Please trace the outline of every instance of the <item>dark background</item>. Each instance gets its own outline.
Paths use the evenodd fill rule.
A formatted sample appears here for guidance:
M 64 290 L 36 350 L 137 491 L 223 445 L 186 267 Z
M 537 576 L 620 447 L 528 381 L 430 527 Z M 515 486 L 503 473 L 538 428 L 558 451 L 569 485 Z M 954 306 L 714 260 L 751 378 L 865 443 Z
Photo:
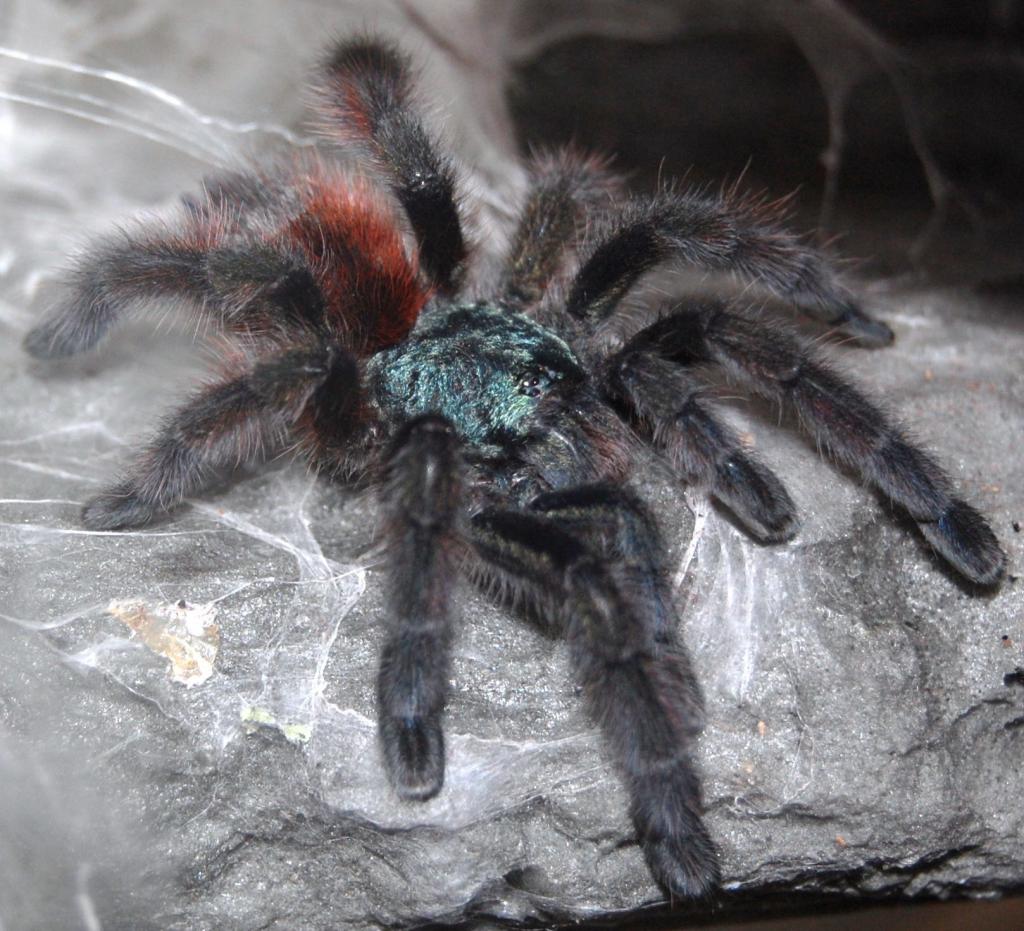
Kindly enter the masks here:
M 517 71 L 509 100 L 526 144 L 573 142 L 615 154 L 617 164 L 632 173 L 638 187 L 650 188 L 662 177 L 715 186 L 742 175 L 745 185 L 778 195 L 797 190 L 796 208 L 807 225 L 847 234 L 842 247 L 864 253 L 868 272 L 882 273 L 911 266 L 937 280 L 958 280 L 975 275 L 998 282 L 1018 275 L 1024 198 L 1024 21 L 1021 3 L 948 2 L 894 3 L 845 0 L 841 3 L 730 5 L 736 15 L 718 23 L 701 19 L 713 5 L 699 5 L 680 33 L 658 42 L 579 38 L 559 44 Z

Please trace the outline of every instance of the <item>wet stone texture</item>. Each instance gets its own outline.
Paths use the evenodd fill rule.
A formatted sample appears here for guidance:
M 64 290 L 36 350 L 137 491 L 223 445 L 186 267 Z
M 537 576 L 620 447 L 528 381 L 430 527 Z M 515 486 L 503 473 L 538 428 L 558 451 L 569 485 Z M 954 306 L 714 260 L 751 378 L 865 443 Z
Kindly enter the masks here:
M 143 209 L 166 208 L 178 191 L 242 153 L 308 145 L 296 90 L 325 32 L 367 23 L 369 6 L 255 3 L 243 37 L 231 4 L 214 0 L 192 11 L 159 4 L 13 3 L 0 23 L 0 129 L 4 136 L 0 287 L 0 919 L 4 928 L 377 928 L 460 920 L 552 923 L 661 907 L 631 832 L 624 795 L 574 694 L 563 647 L 464 588 L 448 718 L 449 754 L 445 791 L 426 805 L 399 804 L 384 783 L 376 743 L 373 694 L 383 597 L 373 498 L 311 478 L 299 464 L 278 462 L 233 481 L 143 533 L 86 533 L 77 518 L 82 502 L 108 482 L 163 411 L 205 371 L 187 335 L 144 314 L 90 358 L 44 367 L 22 353 L 20 337 L 54 297 L 60 264 L 78 242 Z M 1024 885 L 1024 594 L 1013 575 L 997 594 L 970 591 L 945 569 L 900 516 L 822 457 L 785 417 L 724 393 L 723 406 L 788 482 L 804 521 L 792 544 L 760 547 L 698 493 L 672 486 L 651 463 L 636 478 L 662 520 L 684 631 L 706 692 L 710 721 L 700 746 L 710 830 L 721 848 L 725 885 L 718 912 L 723 918 L 783 893 L 841 897 L 988 896 Z M 840 77 L 871 92 L 874 71 L 891 49 L 868 4 L 772 3 L 774 26 L 706 4 L 565 4 L 542 16 L 535 5 L 383 5 L 379 25 L 414 48 L 447 115 L 444 129 L 466 164 L 483 260 L 498 251 L 521 180 L 504 92 L 512 84 L 522 137 L 556 142 L 566 130 L 615 148 L 615 121 L 586 113 L 592 134 L 558 116 L 587 95 L 594 56 L 627 57 L 648 82 L 678 73 L 688 36 L 701 35 L 701 75 L 712 67 L 715 35 L 727 59 L 755 46 L 760 64 L 810 59 L 808 106 L 786 109 L 814 159 L 826 142 L 829 109 L 844 106 Z M 895 347 L 872 353 L 834 345 L 829 351 L 941 457 L 968 498 L 986 512 L 1020 572 L 1024 515 L 1021 240 L 1002 188 L 968 189 L 970 204 L 989 210 L 969 236 L 949 217 L 930 241 L 917 238 L 935 205 L 920 180 L 922 152 L 960 194 L 975 175 L 944 157 L 951 143 L 939 133 L 935 151 L 907 146 L 897 182 L 854 196 L 855 158 L 834 205 L 851 251 L 872 257 L 857 272 L 858 290 L 898 334 Z M 779 194 L 804 170 L 811 188 L 797 209 L 817 212 L 816 165 L 774 140 L 786 158 L 756 160 L 751 172 Z M 643 112 L 652 132 L 624 154 L 640 185 L 658 173 L 647 146 L 687 155 L 668 140 L 664 94 Z M 753 120 L 733 88 L 721 107 L 689 108 L 690 118 Z M 707 176 L 739 170 L 698 132 Z M 919 123 L 941 125 L 941 106 L 910 94 Z M 832 23 L 814 46 L 798 13 Z M 848 157 L 881 158 L 856 137 Z M 902 23 L 894 42 L 912 43 L 914 23 Z

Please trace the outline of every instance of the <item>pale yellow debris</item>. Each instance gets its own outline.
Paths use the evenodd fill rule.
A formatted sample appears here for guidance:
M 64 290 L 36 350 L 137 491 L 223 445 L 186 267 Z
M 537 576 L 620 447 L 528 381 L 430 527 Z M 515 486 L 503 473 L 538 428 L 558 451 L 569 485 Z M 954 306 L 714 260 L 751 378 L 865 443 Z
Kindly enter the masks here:
M 212 605 L 190 605 L 183 601 L 152 605 L 142 600 L 113 600 L 107 609 L 109 613 L 130 628 L 145 646 L 168 659 L 170 680 L 189 686 L 199 685 L 211 677 L 220 645 L 220 627 L 214 622 L 215 610 Z

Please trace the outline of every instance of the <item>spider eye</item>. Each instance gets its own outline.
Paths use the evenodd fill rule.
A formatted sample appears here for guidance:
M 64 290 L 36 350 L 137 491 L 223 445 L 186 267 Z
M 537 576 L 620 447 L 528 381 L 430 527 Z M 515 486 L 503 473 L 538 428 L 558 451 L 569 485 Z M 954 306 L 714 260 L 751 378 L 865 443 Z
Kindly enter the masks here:
M 519 384 L 519 392 L 529 397 L 536 397 L 541 394 L 540 377 L 535 372 L 521 377 Z
M 519 382 L 519 392 L 529 397 L 539 397 L 557 377 L 555 373 L 550 370 L 532 370 L 522 375 Z

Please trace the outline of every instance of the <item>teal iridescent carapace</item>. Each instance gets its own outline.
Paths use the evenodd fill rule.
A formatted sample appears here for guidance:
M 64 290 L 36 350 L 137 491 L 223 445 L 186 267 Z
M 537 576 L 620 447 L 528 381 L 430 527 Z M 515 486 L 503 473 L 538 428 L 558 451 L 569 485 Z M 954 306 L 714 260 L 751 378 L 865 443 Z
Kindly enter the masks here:
M 533 417 L 544 394 L 559 383 L 578 384 L 587 378 L 581 364 L 564 340 L 527 317 L 485 302 L 460 304 L 436 303 L 426 310 L 405 342 L 372 356 L 366 368 L 380 405 L 393 419 L 402 420 L 430 412 L 440 413 L 453 423 L 465 442 L 481 454 L 494 455 L 528 436 L 535 422 Z

